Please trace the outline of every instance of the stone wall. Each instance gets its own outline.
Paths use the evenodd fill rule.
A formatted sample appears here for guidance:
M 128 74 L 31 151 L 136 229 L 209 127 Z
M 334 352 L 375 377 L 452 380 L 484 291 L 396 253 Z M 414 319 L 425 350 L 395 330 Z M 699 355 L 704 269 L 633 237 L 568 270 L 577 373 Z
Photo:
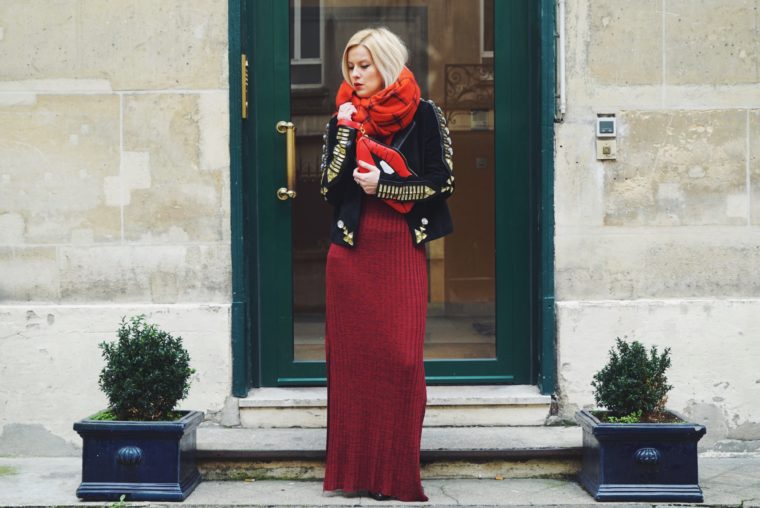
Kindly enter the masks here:
M 592 407 L 591 377 L 605 362 L 616 335 L 672 349 L 671 392 L 668 405 L 709 426 L 700 446 L 721 450 L 752 449 L 760 438 L 760 370 L 760 345 L 756 331 L 760 326 L 760 101 L 760 2 L 753 0 L 567 0 L 567 114 L 556 130 L 556 289 L 558 313 L 558 366 L 562 414 L 569 418 L 578 407 Z M 614 161 L 596 161 L 594 124 L 597 113 L 616 113 L 618 120 L 618 158 Z
M 182 407 L 218 411 L 230 392 L 230 319 L 229 134 L 226 0 L 161 1 L 45 0 L 6 0 L 0 3 L 0 322 L 0 453 L 76 454 L 81 442 L 71 428 L 72 422 L 104 407 L 106 400 L 97 387 L 97 375 L 102 365 L 97 342 L 113 338 L 121 316 L 141 313 L 185 339 L 196 373 L 190 393 Z
M 121 316 L 141 313 L 185 339 L 197 372 L 185 407 L 220 412 L 230 392 L 230 271 L 227 20 L 227 0 L 138 0 L 127 2 L 96 0 L 6 0 L 0 3 L 0 346 L 0 454 L 77 455 L 80 442 L 70 425 L 106 405 L 96 383 L 101 363 L 97 342 L 112 338 Z M 760 91 L 760 0 L 567 0 L 568 112 L 556 131 L 556 286 L 558 317 L 558 358 L 561 416 L 571 418 L 575 408 L 594 405 L 589 383 L 618 335 L 672 348 L 670 406 L 709 426 L 702 448 L 748 449 L 759 439 L 760 351 L 754 330 L 760 327 Z M 594 123 L 596 113 L 617 113 L 619 124 L 617 161 L 595 160 Z

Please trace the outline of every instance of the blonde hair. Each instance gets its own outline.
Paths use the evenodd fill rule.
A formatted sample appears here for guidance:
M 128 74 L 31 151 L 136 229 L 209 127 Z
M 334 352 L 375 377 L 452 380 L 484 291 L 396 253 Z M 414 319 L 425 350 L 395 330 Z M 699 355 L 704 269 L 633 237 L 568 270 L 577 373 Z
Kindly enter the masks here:
M 367 48 L 373 59 L 374 63 L 383 79 L 385 88 L 394 83 L 398 78 L 408 59 L 408 51 L 403 41 L 396 35 L 385 27 L 366 28 L 357 32 L 350 38 L 345 47 L 342 59 L 342 73 L 346 82 L 351 84 L 350 73 L 347 60 L 349 50 L 358 45 L 362 45 Z

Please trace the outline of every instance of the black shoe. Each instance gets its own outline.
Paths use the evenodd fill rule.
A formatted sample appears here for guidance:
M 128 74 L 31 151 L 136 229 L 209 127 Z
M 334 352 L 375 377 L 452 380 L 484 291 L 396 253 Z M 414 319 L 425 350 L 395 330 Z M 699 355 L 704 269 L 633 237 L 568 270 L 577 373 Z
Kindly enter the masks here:
M 391 496 L 385 495 L 379 492 L 373 492 L 369 491 L 369 496 L 376 500 L 381 501 L 393 499 L 393 497 Z

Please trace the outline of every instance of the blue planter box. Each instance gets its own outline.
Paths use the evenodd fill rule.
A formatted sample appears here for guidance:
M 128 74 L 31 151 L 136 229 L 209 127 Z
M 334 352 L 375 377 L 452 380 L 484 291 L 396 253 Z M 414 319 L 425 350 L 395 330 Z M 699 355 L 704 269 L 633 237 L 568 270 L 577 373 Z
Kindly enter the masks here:
M 587 410 L 581 410 L 576 415 L 576 419 L 583 429 L 583 451 L 582 468 L 579 476 L 580 484 L 598 501 L 666 501 L 703 502 L 703 495 L 698 483 L 698 468 L 697 443 L 706 432 L 706 427 L 691 423 L 639 423 L 633 424 L 603 423 Z M 684 417 L 673 411 L 668 412 L 686 421 Z
M 182 501 L 189 495 L 201 480 L 195 459 L 197 426 L 203 421 L 203 413 L 199 411 L 183 411 L 184 415 L 179 420 L 154 422 L 126 421 L 103 421 L 84 419 L 74 424 L 74 430 L 80 434 L 83 440 L 82 481 L 76 493 L 78 497 L 87 500 L 117 500 L 124 494 L 126 500 Z

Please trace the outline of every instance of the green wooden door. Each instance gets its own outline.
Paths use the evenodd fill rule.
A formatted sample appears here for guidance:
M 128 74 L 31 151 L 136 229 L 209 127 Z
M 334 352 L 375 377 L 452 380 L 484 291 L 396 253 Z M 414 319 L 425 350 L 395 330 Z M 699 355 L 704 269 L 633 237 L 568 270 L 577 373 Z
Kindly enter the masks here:
M 449 119 L 454 144 L 457 191 L 450 201 L 456 232 L 428 250 L 431 289 L 425 371 L 430 384 L 495 383 L 537 383 L 541 335 L 541 249 L 539 232 L 541 184 L 541 117 L 548 115 L 539 95 L 539 8 L 529 0 L 498 2 L 475 0 L 454 3 L 435 1 L 369 8 L 324 0 L 257 0 L 239 5 L 244 29 L 241 45 L 249 57 L 249 116 L 242 129 L 242 172 L 245 224 L 243 231 L 248 295 L 245 345 L 234 350 L 244 355 L 248 383 L 257 386 L 318 385 L 325 383 L 325 366 L 320 354 L 319 284 L 326 248 L 328 205 L 321 202 L 313 186 L 318 169 L 311 163 L 321 142 L 320 129 L 329 118 L 339 74 L 339 54 L 354 27 L 383 24 L 401 35 L 410 47 L 410 67 L 418 76 L 424 97 L 435 97 Z M 280 121 L 293 121 L 299 130 L 295 199 L 278 199 L 276 190 L 287 186 L 287 138 L 275 128 Z M 473 12 L 439 12 L 451 5 Z M 470 18 L 475 21 L 464 30 L 454 24 Z M 444 19 L 451 27 L 432 26 L 432 19 Z M 445 65 L 439 61 L 443 53 L 450 56 Z

